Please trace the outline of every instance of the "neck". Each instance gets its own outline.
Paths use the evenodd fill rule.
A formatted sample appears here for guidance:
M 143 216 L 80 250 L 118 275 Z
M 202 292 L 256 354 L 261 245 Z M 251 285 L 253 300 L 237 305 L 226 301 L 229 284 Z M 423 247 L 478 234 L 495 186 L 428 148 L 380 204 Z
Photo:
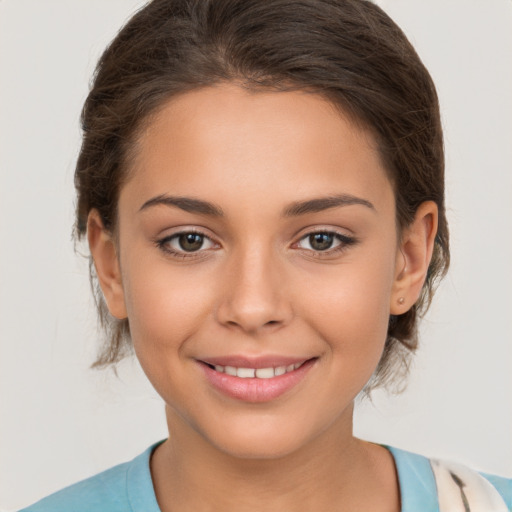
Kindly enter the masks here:
M 197 511 L 250 512 L 259 510 L 280 511 L 357 510 L 399 510 L 399 501 L 396 477 L 391 455 L 382 448 L 354 438 L 352 434 L 352 414 L 333 425 L 319 436 L 291 453 L 274 458 L 241 458 L 218 449 L 171 411 L 167 409 L 167 417 L 171 434 L 168 440 L 158 447 L 150 462 L 156 495 L 162 512 L 187 511 Z M 382 494 L 384 490 L 393 506 L 382 508 Z

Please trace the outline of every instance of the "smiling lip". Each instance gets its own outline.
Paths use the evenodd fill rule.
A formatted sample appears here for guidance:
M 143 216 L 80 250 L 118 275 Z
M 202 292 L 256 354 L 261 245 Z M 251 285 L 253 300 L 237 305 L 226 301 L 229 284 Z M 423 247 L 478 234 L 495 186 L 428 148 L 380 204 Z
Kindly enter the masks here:
M 265 402 L 273 400 L 295 387 L 304 378 L 316 361 L 316 358 L 305 359 L 285 357 L 266 357 L 250 358 L 239 356 L 227 356 L 198 361 L 208 381 L 215 389 L 232 398 L 249 402 Z M 272 368 L 275 375 L 270 374 Z M 262 377 L 256 377 L 257 373 Z

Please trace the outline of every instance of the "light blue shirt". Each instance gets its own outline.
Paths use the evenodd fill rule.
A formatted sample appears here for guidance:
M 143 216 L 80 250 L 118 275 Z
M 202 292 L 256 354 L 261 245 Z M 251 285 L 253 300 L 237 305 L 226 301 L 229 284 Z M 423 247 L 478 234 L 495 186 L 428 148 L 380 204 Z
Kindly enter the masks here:
M 77 483 L 54 494 L 19 512 L 161 512 L 156 499 L 152 482 L 149 463 L 151 454 L 159 442 L 131 461 L 121 464 L 90 478 Z M 430 461 L 425 457 L 392 447 L 387 447 L 393 456 L 398 474 L 402 502 L 401 512 L 439 512 L 439 508 L 435 481 Z M 503 497 L 509 509 L 512 510 L 512 480 L 489 475 L 482 475 L 489 480 Z

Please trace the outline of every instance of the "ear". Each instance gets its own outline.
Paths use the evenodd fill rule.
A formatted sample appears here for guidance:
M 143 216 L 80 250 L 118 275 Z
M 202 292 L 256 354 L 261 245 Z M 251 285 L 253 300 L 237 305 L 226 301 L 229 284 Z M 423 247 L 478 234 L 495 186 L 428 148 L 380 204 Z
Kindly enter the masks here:
M 120 267 L 115 243 L 110 233 L 105 229 L 99 213 L 95 208 L 88 214 L 87 233 L 89 245 L 99 282 L 109 310 L 112 315 L 119 319 L 123 319 L 127 317 Z
M 403 230 L 399 248 L 397 252 L 394 281 L 390 307 L 390 314 L 399 315 L 408 311 L 418 299 L 425 281 L 429 265 L 431 260 L 438 223 L 438 207 L 433 201 L 426 201 L 420 205 L 412 223 Z

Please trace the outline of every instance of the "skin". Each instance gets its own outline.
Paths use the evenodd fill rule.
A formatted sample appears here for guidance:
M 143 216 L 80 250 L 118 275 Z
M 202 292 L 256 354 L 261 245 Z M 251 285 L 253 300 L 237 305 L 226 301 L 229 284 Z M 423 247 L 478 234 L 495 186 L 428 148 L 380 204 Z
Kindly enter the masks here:
M 104 230 L 97 211 L 90 212 L 88 228 L 89 243 L 109 310 L 116 318 L 128 318 L 136 354 L 151 383 L 165 401 L 170 438 L 155 451 L 150 464 L 161 511 L 346 510 L 398 511 L 401 507 L 394 461 L 386 449 L 354 438 L 352 431 L 353 400 L 374 372 L 383 351 L 389 315 L 405 313 L 419 297 L 430 259 L 437 225 L 437 207 L 431 202 L 422 203 L 411 226 L 397 234 L 394 194 L 371 135 L 350 121 L 320 96 L 301 92 L 249 92 L 231 83 L 190 92 L 168 101 L 138 137 L 135 157 L 119 199 L 119 221 L 115 238 Z M 228 354 L 258 355 L 267 354 L 314 358 L 314 364 L 298 384 L 279 398 L 259 404 L 231 398 L 211 387 L 197 360 Z M 358 198 L 369 204 L 346 204 L 295 215 L 282 215 L 298 202 L 343 195 Z M 222 216 L 190 211 L 154 200 L 164 195 L 207 201 L 223 211 Z M 193 231 L 206 235 L 199 251 L 184 253 L 175 234 Z M 308 235 L 314 232 L 333 232 L 346 238 L 334 238 L 333 247 L 325 251 L 315 250 Z M 187 256 L 169 253 L 174 248 Z

